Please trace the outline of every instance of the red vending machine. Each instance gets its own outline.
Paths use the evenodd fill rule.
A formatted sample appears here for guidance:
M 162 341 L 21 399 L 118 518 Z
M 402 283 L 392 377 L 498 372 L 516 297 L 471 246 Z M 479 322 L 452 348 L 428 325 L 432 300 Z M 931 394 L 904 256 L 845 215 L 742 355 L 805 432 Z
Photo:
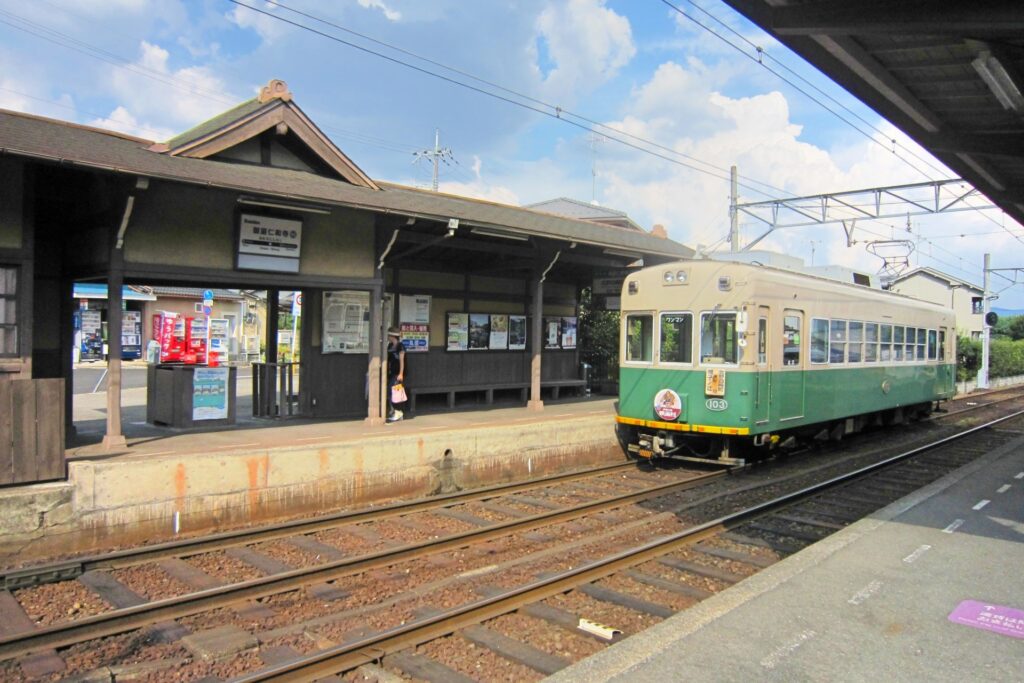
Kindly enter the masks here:
M 153 315 L 152 326 L 153 339 L 160 345 L 159 362 L 163 363 L 174 362 L 182 362 L 185 351 L 185 319 L 179 314 L 168 312 L 161 312 Z
M 189 317 L 185 319 L 186 332 L 185 336 L 188 341 L 185 353 L 183 357 L 183 362 L 191 364 L 206 364 L 207 360 L 206 348 L 207 342 L 207 326 L 205 317 L 199 318 Z

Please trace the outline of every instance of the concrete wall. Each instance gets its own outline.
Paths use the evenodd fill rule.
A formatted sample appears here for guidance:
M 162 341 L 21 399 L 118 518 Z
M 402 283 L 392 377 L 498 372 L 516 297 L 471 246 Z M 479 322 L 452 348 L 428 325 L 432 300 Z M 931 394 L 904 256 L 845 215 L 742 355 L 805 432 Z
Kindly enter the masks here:
M 344 506 L 355 506 L 398 497 L 415 497 L 527 478 L 621 460 L 609 403 L 603 409 L 577 415 L 518 421 L 514 423 L 450 428 L 444 431 L 391 433 L 313 445 L 232 452 L 203 451 L 173 455 L 102 458 L 69 462 L 69 482 L 0 490 L 0 565 L 8 566 L 33 559 L 120 543 L 173 539 L 176 527 L 183 533 L 197 533 L 303 513 L 317 513 Z

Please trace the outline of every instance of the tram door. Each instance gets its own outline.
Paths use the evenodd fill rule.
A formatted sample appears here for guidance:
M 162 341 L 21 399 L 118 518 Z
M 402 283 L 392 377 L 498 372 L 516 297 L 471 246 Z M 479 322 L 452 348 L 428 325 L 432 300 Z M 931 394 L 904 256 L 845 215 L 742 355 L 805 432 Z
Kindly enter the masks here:
M 772 388 L 773 404 L 778 410 L 778 420 L 783 421 L 803 417 L 805 406 L 804 337 L 803 333 L 804 321 L 804 312 L 793 309 L 785 309 L 783 313 L 782 337 L 782 365 L 774 375 Z
M 768 335 L 769 329 L 770 311 L 769 307 L 761 306 L 758 310 L 756 322 L 756 378 L 755 401 L 753 418 L 755 425 L 766 424 L 770 417 L 771 381 L 772 376 L 768 353 L 769 345 Z

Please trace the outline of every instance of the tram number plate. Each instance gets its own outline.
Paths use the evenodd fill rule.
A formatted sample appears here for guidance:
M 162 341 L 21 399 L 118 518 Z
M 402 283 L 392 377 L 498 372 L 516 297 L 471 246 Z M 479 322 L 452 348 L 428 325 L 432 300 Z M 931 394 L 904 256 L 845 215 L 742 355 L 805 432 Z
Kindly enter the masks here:
M 706 408 L 711 411 L 724 411 L 728 409 L 728 401 L 723 398 L 710 398 L 706 400 Z

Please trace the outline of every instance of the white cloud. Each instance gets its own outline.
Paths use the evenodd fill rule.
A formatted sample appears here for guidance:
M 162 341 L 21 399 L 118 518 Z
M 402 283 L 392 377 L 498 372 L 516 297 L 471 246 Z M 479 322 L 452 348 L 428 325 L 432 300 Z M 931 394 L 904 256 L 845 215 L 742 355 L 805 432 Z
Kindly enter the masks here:
M 205 66 L 191 66 L 175 70 L 169 67 L 169 51 L 157 45 L 144 41 L 140 45 L 141 55 L 131 69 L 112 69 L 110 88 L 121 109 L 135 120 L 149 120 L 158 130 L 167 129 L 180 132 L 239 103 L 243 98 L 231 96 L 229 86 Z
M 371 9 L 379 9 L 388 20 L 393 22 L 401 20 L 402 16 L 401 12 L 391 9 L 381 0 L 357 0 L 359 5 L 364 8 Z
M 289 28 L 295 28 L 262 12 L 274 13 L 278 8 L 273 5 L 265 3 L 253 3 L 262 13 L 236 4 L 230 13 L 226 14 L 227 19 L 241 28 L 255 31 L 265 43 L 274 43 L 287 33 Z
M 90 121 L 88 125 L 120 132 L 150 140 L 161 141 L 169 139 L 175 135 L 176 131 L 159 127 L 149 123 L 140 122 L 128 111 L 123 107 L 119 106 L 107 117 Z
M 537 39 L 542 42 L 552 66 L 543 77 L 543 86 L 549 95 L 556 95 L 564 101 L 571 100 L 575 93 L 588 92 L 612 77 L 633 58 L 636 52 L 628 19 L 605 7 L 604 0 L 564 0 L 550 5 L 541 12 L 536 23 Z M 545 66 L 539 59 L 535 67 L 538 73 L 544 74 Z

